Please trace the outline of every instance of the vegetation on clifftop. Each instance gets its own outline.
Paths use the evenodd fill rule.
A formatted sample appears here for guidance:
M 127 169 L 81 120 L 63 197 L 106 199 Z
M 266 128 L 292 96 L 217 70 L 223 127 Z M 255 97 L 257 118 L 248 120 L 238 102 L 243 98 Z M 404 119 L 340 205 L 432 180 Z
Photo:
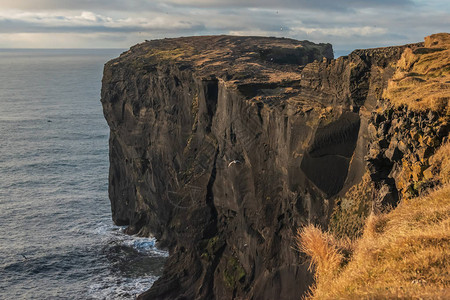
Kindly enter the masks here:
M 435 34 L 425 38 L 424 47 L 415 49 L 407 48 L 404 52 L 396 67 L 396 71 L 383 95 L 387 99 L 396 106 L 405 105 L 412 109 L 421 111 L 429 109 L 436 111 L 440 111 L 447 106 L 446 114 L 450 114 L 448 107 L 448 103 L 450 99 L 450 35 L 445 33 Z

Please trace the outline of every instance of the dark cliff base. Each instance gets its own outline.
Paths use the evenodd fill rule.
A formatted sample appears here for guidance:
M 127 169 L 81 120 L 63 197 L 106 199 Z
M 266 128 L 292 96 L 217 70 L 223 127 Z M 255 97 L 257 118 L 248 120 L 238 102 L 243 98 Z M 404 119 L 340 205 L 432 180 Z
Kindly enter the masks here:
M 273 38 L 213 36 L 158 40 L 139 44 L 106 64 L 103 78 L 102 101 L 105 116 L 111 129 L 110 142 L 110 179 L 109 192 L 115 224 L 128 226 L 129 234 L 155 235 L 163 246 L 171 250 L 164 274 L 150 290 L 141 295 L 141 299 L 299 299 L 313 282 L 305 258 L 294 249 L 294 237 L 298 228 L 308 223 L 316 223 L 326 227 L 337 199 L 360 182 L 366 170 L 366 156 L 371 139 L 367 127 L 376 117 L 370 116 L 395 70 L 395 65 L 406 48 L 417 49 L 423 44 L 355 51 L 348 56 L 333 60 L 331 45 Z M 373 157 L 370 171 L 378 186 L 384 188 L 383 195 L 373 195 L 394 205 L 399 197 L 395 184 L 383 172 L 392 167 L 391 160 L 376 161 L 377 157 Z

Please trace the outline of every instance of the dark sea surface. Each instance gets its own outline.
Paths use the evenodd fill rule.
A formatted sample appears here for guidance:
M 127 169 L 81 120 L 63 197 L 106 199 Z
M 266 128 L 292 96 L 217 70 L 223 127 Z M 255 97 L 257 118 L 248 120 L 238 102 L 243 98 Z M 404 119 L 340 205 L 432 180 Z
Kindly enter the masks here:
M 108 128 L 102 114 L 100 99 L 101 78 L 104 63 L 120 54 L 122 50 L 0 50 L 0 299 L 134 299 L 136 294 L 149 288 L 160 274 L 167 253 L 156 248 L 154 239 L 131 237 L 122 234 L 123 229 L 112 224 L 109 200 L 107 195 L 108 181 Z

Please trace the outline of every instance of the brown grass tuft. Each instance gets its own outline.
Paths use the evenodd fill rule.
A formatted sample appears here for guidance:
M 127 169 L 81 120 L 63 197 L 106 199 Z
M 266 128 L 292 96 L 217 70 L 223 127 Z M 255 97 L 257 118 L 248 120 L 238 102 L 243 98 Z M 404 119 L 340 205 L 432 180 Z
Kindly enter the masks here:
M 362 238 L 355 242 L 354 251 L 350 261 L 346 266 L 342 266 L 342 255 L 338 248 L 339 243 L 333 237 L 317 228 L 310 226 L 301 231 L 298 240 L 299 246 L 312 258 L 312 262 L 316 267 L 316 283 L 309 298 L 316 299 L 388 299 L 395 298 L 418 299 L 449 299 L 450 293 L 450 185 L 447 184 L 425 196 L 402 201 L 397 208 L 386 214 L 372 215 L 368 217 Z
M 450 141 L 448 141 L 439 148 L 430 160 L 430 164 L 432 165 L 434 169 L 439 170 L 438 179 L 443 183 L 450 183 Z
M 335 240 L 332 235 L 325 233 L 319 228 L 313 225 L 310 225 L 298 230 L 298 236 L 297 245 L 300 250 L 311 257 L 311 261 L 310 270 L 314 265 L 316 272 L 316 278 L 318 281 L 331 279 L 338 270 L 343 258 L 342 254 L 338 250 Z M 323 278 L 325 276 L 328 278 Z
M 386 219 L 385 215 L 381 214 L 380 215 L 376 215 L 373 213 L 371 213 L 366 220 L 366 223 L 364 229 L 364 236 L 369 239 L 373 239 L 377 237 L 382 233 L 384 232 L 386 224 L 387 219 Z

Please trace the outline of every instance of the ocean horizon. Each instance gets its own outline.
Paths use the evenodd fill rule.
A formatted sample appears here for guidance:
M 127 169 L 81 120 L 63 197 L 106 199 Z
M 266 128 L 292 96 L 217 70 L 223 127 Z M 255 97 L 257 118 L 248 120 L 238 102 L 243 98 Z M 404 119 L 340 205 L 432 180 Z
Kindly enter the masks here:
M 104 63 L 120 54 L 125 49 L 0 49 L 0 138 L 0 227 L 0 299 L 134 299 L 136 295 L 148 289 L 160 275 L 167 253 L 155 247 L 155 239 L 129 236 L 123 233 L 123 227 L 115 226 L 111 219 L 111 210 L 108 198 L 108 142 L 109 130 L 103 115 L 100 100 L 101 81 Z

